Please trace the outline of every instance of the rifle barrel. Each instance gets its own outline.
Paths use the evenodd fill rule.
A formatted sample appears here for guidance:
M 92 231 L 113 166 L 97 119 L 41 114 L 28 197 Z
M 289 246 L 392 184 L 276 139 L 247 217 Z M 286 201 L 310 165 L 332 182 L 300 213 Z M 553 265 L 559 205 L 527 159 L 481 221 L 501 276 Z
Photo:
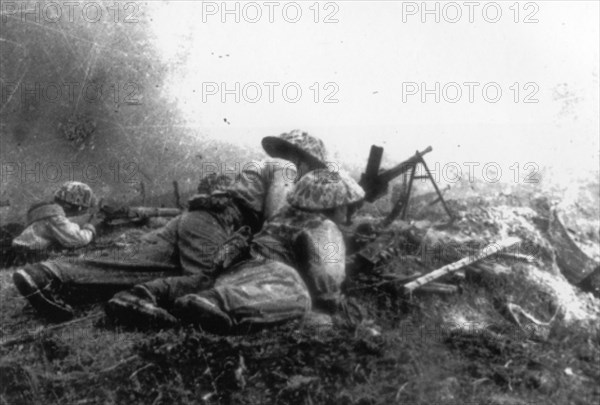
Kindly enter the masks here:
M 181 214 L 182 210 L 175 208 L 146 207 L 129 207 L 130 212 L 144 217 L 173 217 Z

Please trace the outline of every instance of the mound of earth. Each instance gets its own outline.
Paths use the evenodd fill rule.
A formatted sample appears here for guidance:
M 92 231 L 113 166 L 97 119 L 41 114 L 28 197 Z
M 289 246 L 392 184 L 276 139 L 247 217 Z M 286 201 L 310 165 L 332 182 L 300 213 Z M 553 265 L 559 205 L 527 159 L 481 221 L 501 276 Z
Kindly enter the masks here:
M 588 404 L 600 401 L 600 300 L 566 279 L 550 230 L 554 203 L 536 193 L 509 195 L 499 189 L 488 195 L 475 195 L 447 200 L 457 219 L 449 223 L 439 205 L 429 205 L 426 196 L 412 206 L 411 221 L 394 221 L 382 234 L 370 233 L 386 214 L 366 206 L 356 223 L 365 223 L 363 237 L 351 247 L 357 252 L 348 258 L 348 277 L 344 287 L 346 303 L 330 324 L 319 328 L 300 321 L 243 335 L 221 336 L 188 327 L 160 331 L 125 329 L 107 322 L 99 305 L 78 308 L 80 320 L 65 327 L 43 325 L 10 283 L 11 270 L 0 272 L 2 383 L 0 403 L 19 403 L 244 404 L 270 403 L 291 404 L 448 404 L 465 403 L 498 404 Z M 404 294 L 403 285 L 416 277 L 478 251 L 483 247 L 512 235 L 522 239 L 519 247 L 497 254 L 436 281 L 438 288 L 417 289 L 411 297 Z M 71 254 L 104 256 L 135 249 L 153 227 L 149 224 L 135 229 L 117 228 L 98 241 L 95 249 Z M 597 241 L 584 231 L 581 236 L 592 244 Z

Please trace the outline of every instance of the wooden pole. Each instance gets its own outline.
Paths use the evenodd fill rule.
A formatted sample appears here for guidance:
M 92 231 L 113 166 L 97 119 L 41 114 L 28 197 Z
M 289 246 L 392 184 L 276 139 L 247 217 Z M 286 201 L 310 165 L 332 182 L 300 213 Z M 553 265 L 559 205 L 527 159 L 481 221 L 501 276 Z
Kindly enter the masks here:
M 511 247 L 521 242 L 520 238 L 514 237 L 510 237 L 497 243 L 493 243 L 480 250 L 473 256 L 466 257 L 455 262 L 444 266 L 413 281 L 404 286 L 404 291 L 410 294 L 416 289 L 428 283 L 445 275 L 463 268 L 490 256 L 496 253 Z
M 175 203 L 178 208 L 182 209 L 184 208 L 181 203 L 181 199 L 180 197 L 178 181 L 177 180 L 173 180 L 172 185 L 173 183 L 173 190 L 175 199 Z

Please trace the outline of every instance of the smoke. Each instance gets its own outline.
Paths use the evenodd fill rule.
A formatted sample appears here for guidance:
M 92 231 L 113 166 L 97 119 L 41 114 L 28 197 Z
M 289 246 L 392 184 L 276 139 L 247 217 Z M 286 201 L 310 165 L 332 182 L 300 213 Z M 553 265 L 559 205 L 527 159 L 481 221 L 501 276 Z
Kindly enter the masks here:
M 461 21 L 455 24 L 409 17 L 402 24 L 402 5 L 391 2 L 372 4 L 361 2 L 339 3 L 335 23 L 314 23 L 314 10 L 304 7 L 301 20 L 291 24 L 276 10 L 270 23 L 264 8 L 261 20 L 250 23 L 250 11 L 231 5 L 226 11 L 218 2 L 182 3 L 156 5 L 151 26 L 163 59 L 182 63 L 167 80 L 167 95 L 176 102 L 188 124 L 201 126 L 208 137 L 236 142 L 260 154 L 259 139 L 297 127 L 311 131 L 325 140 L 334 157 L 350 167 L 363 167 L 371 144 L 383 145 L 388 164 L 397 163 L 430 144 L 435 150 L 428 158 L 444 166 L 450 164 L 495 163 L 503 169 L 503 182 L 527 175 L 524 166 L 552 172 L 551 181 L 564 185 L 578 178 L 597 174 L 599 162 L 598 3 L 581 2 L 566 6 L 557 2 L 541 2 L 536 24 L 514 23 L 510 8 L 503 8 L 503 19 L 495 25 L 474 16 L 475 22 Z M 501 90 L 501 99 L 494 101 L 494 90 Z M 303 95 L 296 100 L 294 89 L 299 89 Z M 469 90 L 473 89 L 473 102 L 469 100 Z M 417 93 L 407 92 L 417 85 Z M 463 94 L 455 103 L 457 91 Z M 287 84 L 288 95 L 281 92 Z

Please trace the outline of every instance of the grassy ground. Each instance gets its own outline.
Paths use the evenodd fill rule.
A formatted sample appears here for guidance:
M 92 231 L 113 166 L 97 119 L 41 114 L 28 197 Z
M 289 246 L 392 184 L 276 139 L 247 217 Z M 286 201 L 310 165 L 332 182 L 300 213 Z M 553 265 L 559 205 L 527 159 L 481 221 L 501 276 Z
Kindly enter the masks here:
M 1 383 L 3 404 L 25 403 L 85 404 L 89 403 L 182 404 L 219 403 L 260 404 L 264 403 L 301 404 L 329 403 L 334 404 L 466 404 L 592 404 L 600 399 L 600 336 L 587 330 L 555 326 L 544 343 L 529 339 L 522 331 L 501 320 L 487 331 L 470 328 L 449 328 L 444 314 L 446 308 L 476 299 L 482 293 L 475 286 L 466 286 L 463 295 L 451 298 L 423 297 L 416 302 L 398 302 L 389 291 L 362 295 L 360 301 L 381 333 L 367 322 L 351 326 L 340 320 L 334 330 L 316 330 L 293 324 L 244 336 L 220 337 L 189 328 L 164 331 L 133 331 L 116 328 L 101 318 L 87 320 L 73 326 L 38 336 L 34 341 L 2 348 Z M 3 325 L 11 324 L 15 333 L 17 319 L 21 329 L 40 325 L 11 287 L 3 292 Z M 89 308 L 88 313 L 95 313 L 99 308 Z
M 80 321 L 65 327 L 44 332 L 45 324 L 18 294 L 11 281 L 12 268 L 0 271 L 0 344 L 0 403 L 5 404 L 243 404 L 514 404 L 591 404 L 600 402 L 600 335 L 597 329 L 582 321 L 566 322 L 562 314 L 542 335 L 520 328 L 502 313 L 507 297 L 541 319 L 548 319 L 557 305 L 547 302 L 541 292 L 529 288 L 526 276 L 531 269 L 516 263 L 502 262 L 513 272 L 504 276 L 467 272 L 466 277 L 451 280 L 461 288 L 458 294 L 443 296 L 425 293 L 407 299 L 393 283 L 371 286 L 357 279 L 348 283 L 349 311 L 336 316 L 334 329 L 315 329 L 298 322 L 244 336 L 218 336 L 188 327 L 170 330 L 131 330 L 112 325 L 105 319 L 100 304 L 78 308 Z M 386 263 L 385 271 L 406 271 L 409 264 L 391 260 Z M 13 338 L 34 330 L 33 339 L 15 343 Z M 543 271 L 550 258 L 543 258 L 536 265 Z M 470 225 L 492 228 L 494 224 L 483 225 L 478 218 Z

